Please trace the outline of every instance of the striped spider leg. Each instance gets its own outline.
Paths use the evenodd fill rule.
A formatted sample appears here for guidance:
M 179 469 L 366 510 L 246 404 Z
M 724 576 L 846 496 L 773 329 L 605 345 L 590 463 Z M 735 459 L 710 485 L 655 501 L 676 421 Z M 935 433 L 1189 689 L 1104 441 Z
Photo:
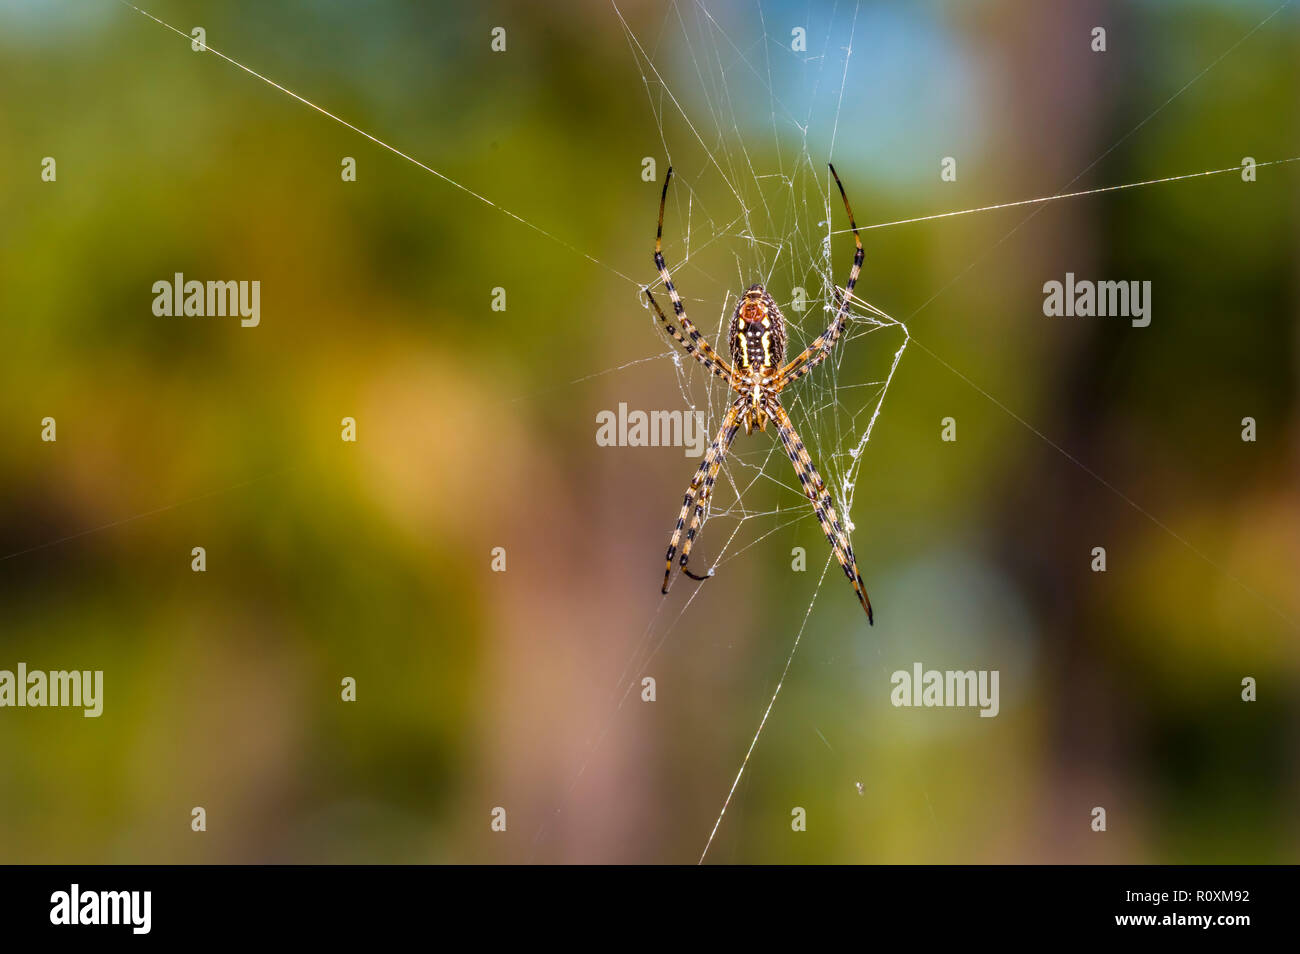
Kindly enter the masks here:
M 781 389 L 813 369 L 825 359 L 839 339 L 845 327 L 849 306 L 864 258 L 864 251 L 856 223 L 843 186 L 832 164 L 829 169 L 840 191 L 852 230 L 856 246 L 853 262 L 845 288 L 842 293 L 836 288 L 841 303 L 827 330 L 799 355 L 782 368 L 779 377 Z
M 787 411 L 778 403 L 773 409 L 779 436 L 796 472 L 802 489 L 812 502 L 816 516 L 836 558 L 853 588 L 868 616 L 869 624 L 873 624 L 873 611 L 860 574 L 849 538 L 837 515 L 831 495 L 815 467 L 805 446 L 795 430 Z
M 779 399 L 784 388 L 823 362 L 843 333 L 851 297 L 865 255 L 844 189 L 832 166 L 830 170 L 840 190 L 856 242 L 854 261 L 835 316 L 827 330 L 796 358 L 784 365 L 786 338 L 784 318 L 778 306 L 761 284 L 752 285 L 739 299 L 728 330 L 731 363 L 720 356 L 690 321 L 668 271 L 662 252 L 663 216 L 672 169 L 668 170 L 661 196 L 654 261 L 673 303 L 677 326 L 671 323 L 647 288 L 645 293 L 665 331 L 715 375 L 724 379 L 738 395 L 724 415 L 721 426 L 688 487 L 667 551 L 663 594 L 668 592 L 675 558 L 681 545 L 679 564 L 684 573 L 695 580 L 707 579 L 688 570 L 689 553 L 699 533 L 719 470 L 742 423 L 748 435 L 756 427 L 763 432 L 771 420 L 832 549 L 867 614 L 869 623 L 875 620 L 847 533 L 840 522 L 831 496 Z
M 644 291 L 657 316 L 669 335 L 683 345 L 686 351 L 706 366 L 711 371 L 736 387 L 736 374 L 731 365 L 721 358 L 688 318 L 684 305 L 670 277 L 662 251 L 662 235 L 664 211 L 672 170 L 671 166 L 667 172 L 661 196 L 654 256 L 654 260 L 662 281 L 670 296 L 681 331 L 679 331 L 669 322 L 648 288 Z M 690 340 L 683 337 L 682 331 Z
M 703 516 L 724 457 L 739 429 L 738 418 L 744 410 L 743 399 L 732 404 L 724 416 L 719 432 L 708 449 L 688 488 L 667 550 L 665 575 L 662 591 L 666 595 L 670 585 L 673 563 L 688 515 L 694 503 L 694 513 L 686 530 L 686 538 L 681 550 L 680 563 L 683 572 L 693 579 L 704 581 L 709 577 L 695 574 L 687 568 L 690 552 L 703 520 Z
M 697 580 L 707 579 L 691 572 L 687 567 L 691 547 L 698 532 L 718 471 L 738 429 L 737 420 L 744 407 L 739 402 L 727 410 L 717 436 L 706 453 L 685 494 L 682 508 L 667 550 L 666 569 L 662 592 L 667 594 L 671 581 L 672 565 L 691 506 L 696 506 L 688 529 L 680 560 L 683 572 Z M 665 203 L 672 171 L 669 167 L 662 190 L 654 255 L 654 261 L 673 304 L 680 332 L 667 318 L 648 288 L 644 291 L 657 317 L 669 335 L 680 343 L 686 351 L 712 372 L 737 388 L 737 376 L 733 367 L 717 353 L 689 319 L 679 294 L 671 280 L 662 251 L 662 232 Z

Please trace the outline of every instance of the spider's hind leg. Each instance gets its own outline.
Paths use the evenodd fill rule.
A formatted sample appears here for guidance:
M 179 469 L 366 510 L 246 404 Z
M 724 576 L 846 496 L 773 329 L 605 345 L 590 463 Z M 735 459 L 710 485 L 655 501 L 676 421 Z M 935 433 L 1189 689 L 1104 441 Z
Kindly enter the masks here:
M 665 576 L 662 592 L 666 594 L 670 585 L 673 562 L 684 528 L 686 532 L 686 538 L 681 548 L 680 565 L 684 573 L 694 579 L 701 580 L 709 578 L 696 575 L 687 569 L 690 551 L 702 523 L 704 510 L 723 460 L 739 428 L 737 420 L 740 412 L 740 406 L 734 403 L 725 414 L 719 432 L 707 451 L 688 488 L 667 552 Z M 696 505 L 688 527 L 685 519 L 691 510 L 692 501 Z
M 805 446 L 795 430 L 787 412 L 779 404 L 772 410 L 781 440 L 794 467 L 802 489 L 813 504 L 816 516 L 837 560 L 841 566 L 867 615 L 869 624 L 874 624 L 874 614 L 849 539 L 837 514 L 830 493 L 812 462 Z

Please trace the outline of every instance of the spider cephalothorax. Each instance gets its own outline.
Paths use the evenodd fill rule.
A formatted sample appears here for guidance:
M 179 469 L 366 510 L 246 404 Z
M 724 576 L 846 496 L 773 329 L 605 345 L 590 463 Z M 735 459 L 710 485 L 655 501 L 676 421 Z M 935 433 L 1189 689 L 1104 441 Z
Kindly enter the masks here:
M 843 332 L 853 291 L 865 254 L 843 186 L 831 165 L 830 170 L 843 199 L 856 244 L 853 263 L 835 315 L 826 331 L 794 359 L 784 364 L 786 337 L 784 318 L 773 299 L 761 284 L 752 285 L 739 299 L 729 327 L 730 364 L 718 354 L 687 317 L 683 303 L 670 278 L 662 252 L 662 232 L 665 203 L 672 172 L 669 168 L 661 196 L 654 260 L 671 299 L 680 330 L 669 322 L 648 288 L 644 291 L 667 332 L 716 376 L 723 378 L 738 395 L 725 413 L 719 433 L 707 451 L 688 488 L 667 552 L 667 564 L 662 592 L 667 593 L 679 541 L 681 570 L 695 580 L 707 579 L 687 569 L 691 549 L 699 530 L 722 462 L 742 423 L 749 434 L 755 426 L 764 431 L 769 419 L 775 421 L 780 439 L 838 561 L 872 623 L 873 614 L 847 533 L 838 518 L 832 498 L 779 399 L 782 390 L 824 361 Z

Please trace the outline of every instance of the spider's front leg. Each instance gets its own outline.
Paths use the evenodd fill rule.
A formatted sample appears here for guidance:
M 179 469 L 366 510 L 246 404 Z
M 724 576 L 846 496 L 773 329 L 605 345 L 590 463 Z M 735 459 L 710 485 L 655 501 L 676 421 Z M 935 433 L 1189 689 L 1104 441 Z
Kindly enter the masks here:
M 704 509 L 707 503 L 720 466 L 739 428 L 737 421 L 742 405 L 738 402 L 732 404 L 724 416 L 719 432 L 708 449 L 689 486 L 667 550 L 665 574 L 662 593 L 666 594 L 669 590 L 674 558 L 677 553 L 688 514 L 694 503 L 695 509 L 681 554 L 681 565 L 684 572 L 696 579 L 705 579 L 690 573 L 686 568 L 691 547 L 698 532 Z
M 668 334 L 684 346 L 685 350 L 717 375 L 732 384 L 736 378 L 732 365 L 717 353 L 686 315 L 685 307 L 671 279 L 662 250 L 663 220 L 667 193 L 672 174 L 671 166 L 667 172 L 661 196 L 654 253 L 654 262 L 671 299 L 680 330 L 674 327 L 669 321 L 648 288 L 643 289 L 658 318 Z
M 703 364 L 713 373 L 734 386 L 735 374 L 730 363 L 718 355 L 703 337 L 691 327 L 694 344 L 670 323 L 649 289 L 643 290 L 658 318 L 668 334 L 682 345 L 687 353 Z
M 782 442 L 794 467 L 802 488 L 813 504 L 816 515 L 837 559 L 855 591 L 868 616 L 869 625 L 874 623 L 872 608 L 861 577 L 849 539 L 839 520 L 830 494 L 812 462 L 805 446 L 795 430 L 787 412 L 779 403 L 774 403 L 770 408 Z
M 783 367 L 778 376 L 778 386 L 782 388 L 806 374 L 824 360 L 841 336 L 845 327 L 850 303 L 864 258 L 864 251 L 854 217 L 842 184 L 832 164 L 829 169 L 840 191 L 851 226 L 856 246 L 853 262 L 845 288 L 840 294 L 840 303 L 835 315 L 826 331 L 801 353 Z

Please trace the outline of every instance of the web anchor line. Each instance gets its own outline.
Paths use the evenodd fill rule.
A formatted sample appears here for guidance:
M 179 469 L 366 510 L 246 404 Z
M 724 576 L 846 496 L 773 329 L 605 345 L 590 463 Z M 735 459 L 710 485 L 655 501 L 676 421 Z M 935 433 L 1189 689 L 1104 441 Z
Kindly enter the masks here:
M 602 268 L 639 287 L 640 283 L 624 273 L 498 204 L 443 173 L 373 135 L 211 46 L 204 42 L 202 49 L 214 55 L 383 148 L 503 214 L 513 220 Z M 118 1 L 126 6 L 183 38 L 188 42 L 194 42 L 191 36 L 149 12 L 125 0 Z
M 775 705 L 791 666 L 827 572 L 833 559 L 828 557 L 812 597 L 810 601 L 779 680 L 765 709 L 757 729 L 751 741 L 710 833 L 708 839 L 697 864 L 703 865 L 723 819 L 746 769 L 748 762 L 756 747 L 766 723 Z
M 865 231 L 984 212 L 1045 203 L 1060 200 L 1136 188 L 1146 186 L 1218 175 L 1230 172 L 1240 172 L 1246 167 L 1239 165 L 1229 167 L 1154 179 L 1014 201 L 887 222 L 859 226 L 859 231 Z M 1299 162 L 1300 156 L 1254 163 L 1253 169 Z M 831 234 L 845 234 L 850 230 L 840 229 Z

